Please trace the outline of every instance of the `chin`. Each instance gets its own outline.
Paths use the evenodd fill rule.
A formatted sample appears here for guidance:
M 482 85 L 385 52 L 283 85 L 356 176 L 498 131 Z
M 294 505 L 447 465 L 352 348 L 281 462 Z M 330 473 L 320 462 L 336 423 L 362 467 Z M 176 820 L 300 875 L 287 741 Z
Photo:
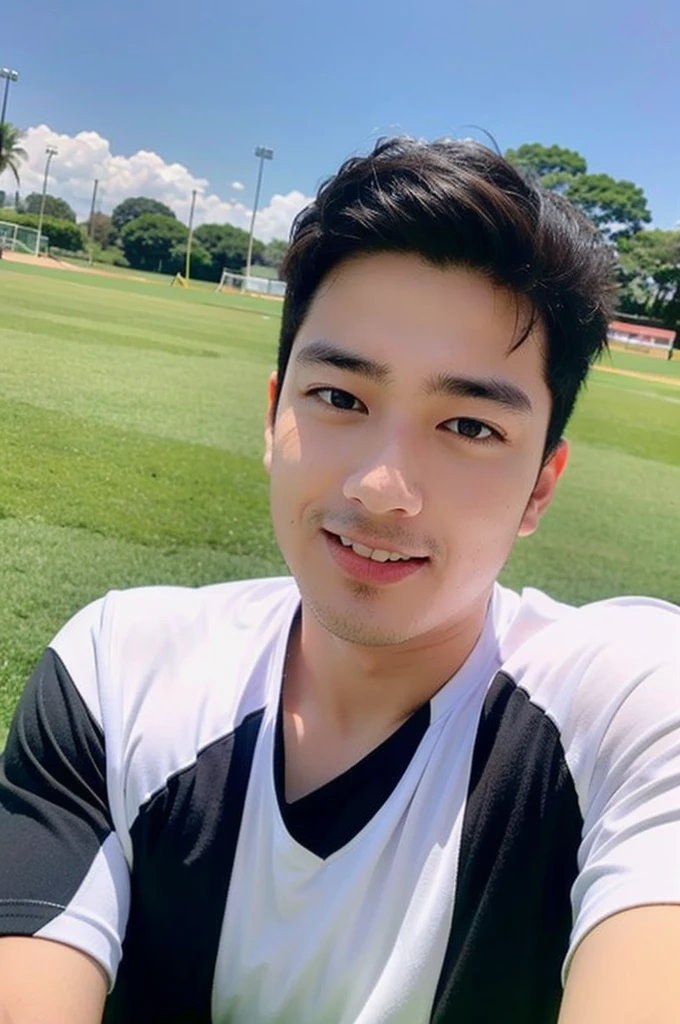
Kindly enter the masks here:
M 317 622 L 328 632 L 340 640 L 360 646 L 371 647 L 383 647 L 399 645 L 413 638 L 418 632 L 416 623 L 411 623 L 410 629 L 395 622 L 383 623 L 358 612 L 345 612 L 321 602 L 308 601 L 309 607 Z M 373 591 L 368 586 L 366 591 Z

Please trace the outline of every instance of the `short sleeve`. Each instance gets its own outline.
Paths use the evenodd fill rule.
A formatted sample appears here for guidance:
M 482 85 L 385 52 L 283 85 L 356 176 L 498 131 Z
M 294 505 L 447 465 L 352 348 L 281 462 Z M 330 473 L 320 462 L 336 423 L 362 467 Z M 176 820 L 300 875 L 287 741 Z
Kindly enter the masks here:
M 643 905 L 680 903 L 680 614 L 670 612 L 653 615 L 644 610 L 634 625 L 638 632 L 623 631 L 617 643 L 589 668 L 590 679 L 583 680 L 586 687 L 610 689 L 612 712 L 602 730 L 597 722 L 592 723 L 598 737 L 584 809 L 582 841 L 579 853 L 579 873 L 572 891 L 574 926 L 562 976 L 565 980 L 575 949 L 589 931 L 615 913 Z
M 107 796 L 104 733 L 67 668 L 55 650 L 49 647 L 28 683 L 17 708 L 0 765 L 0 935 L 39 936 L 68 944 L 89 954 L 103 966 L 113 984 L 121 956 L 121 946 L 129 908 L 129 870 L 111 820 Z M 83 630 L 83 647 L 92 643 L 87 631 Z M 92 679 L 85 681 L 85 689 L 94 685 Z M 80 666 L 93 661 L 84 656 Z

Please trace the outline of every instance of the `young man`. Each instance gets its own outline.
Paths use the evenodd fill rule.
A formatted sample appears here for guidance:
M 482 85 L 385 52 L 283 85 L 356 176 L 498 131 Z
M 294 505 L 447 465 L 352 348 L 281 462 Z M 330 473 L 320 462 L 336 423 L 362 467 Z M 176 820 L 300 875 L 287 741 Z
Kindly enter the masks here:
M 232 583 L 198 590 L 159 588 L 110 595 L 77 615 L 56 637 L 25 691 L 8 741 L 0 797 L 0 990 L 0 1012 L 13 1022 L 173 1021 L 236 1024 L 444 1024 L 669 1024 L 680 1019 L 680 610 L 657 600 L 624 598 L 573 609 L 531 589 L 518 596 L 495 582 L 517 536 L 534 532 L 568 459 L 562 433 L 589 365 L 605 344 L 610 288 L 610 254 L 567 203 L 523 180 L 504 160 L 475 143 L 392 140 L 345 164 L 296 222 L 285 268 L 287 283 L 277 373 L 271 378 L 265 454 L 274 529 L 293 578 Z

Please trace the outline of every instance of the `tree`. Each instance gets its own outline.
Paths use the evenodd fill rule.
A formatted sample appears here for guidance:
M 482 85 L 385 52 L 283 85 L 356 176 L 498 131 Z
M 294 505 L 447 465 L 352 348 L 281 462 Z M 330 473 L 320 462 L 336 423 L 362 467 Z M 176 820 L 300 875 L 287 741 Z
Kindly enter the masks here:
M 188 237 L 188 228 L 175 219 L 156 213 L 146 213 L 125 224 L 121 234 L 121 238 L 125 255 L 133 268 L 157 271 L 161 269 L 170 270 L 172 249 L 179 243 L 185 243 Z
M 680 324 L 680 231 L 666 231 L 655 229 L 640 232 L 619 242 L 618 272 L 620 288 L 620 308 L 624 312 L 642 315 L 662 322 L 672 329 L 677 329 Z
M 267 266 L 273 267 L 279 270 L 283 262 L 284 257 L 288 247 L 288 243 L 284 240 L 274 239 L 265 246 L 263 254 L 263 263 Z
M 44 207 L 44 215 L 64 220 L 69 220 L 76 224 L 76 216 L 75 212 L 65 200 L 46 193 Z M 24 206 L 25 212 L 32 214 L 39 214 L 43 196 L 39 193 L 31 193 L 24 199 Z
M 617 181 L 606 174 L 588 174 L 585 160 L 579 153 L 553 145 L 549 147 L 536 143 L 522 145 L 516 149 L 509 149 L 505 154 L 507 159 L 523 172 L 539 178 L 544 187 L 561 192 L 591 220 L 608 240 L 615 242 L 638 232 L 651 218 L 644 191 L 633 183 L 625 180 Z
M 126 199 L 115 207 L 112 213 L 111 221 L 117 235 L 122 235 L 123 230 L 128 223 L 146 214 L 161 215 L 176 221 L 175 213 L 165 204 L 155 199 L 143 197 L 135 197 Z
M 596 225 L 607 238 L 614 241 L 632 235 L 641 230 L 643 225 L 652 221 L 644 191 L 633 183 L 625 180 L 617 181 L 606 174 L 585 174 L 575 178 L 569 183 L 565 193 L 568 199 L 581 209 Z
M 508 149 L 505 154 L 506 158 L 524 173 L 533 175 L 541 179 L 543 185 L 547 188 L 561 191 L 571 180 L 587 171 L 587 161 L 577 152 L 556 145 L 544 146 L 538 143 L 520 145 L 517 149 Z
M 81 225 L 86 234 L 90 236 L 90 226 L 93 241 L 104 249 L 114 244 L 116 233 L 112 223 L 112 218 L 105 214 L 95 212 L 91 221 L 91 227 L 89 219 Z
M 197 229 L 194 236 L 197 240 L 211 255 L 213 262 L 213 278 L 218 281 L 223 269 L 227 269 L 240 274 L 246 264 L 249 238 L 248 232 L 229 224 L 204 224 Z M 254 238 L 252 255 L 254 263 L 263 262 L 264 244 Z
M 13 125 L 8 122 L 0 122 L 0 174 L 9 168 L 18 186 L 20 182 L 19 168 L 21 161 L 27 160 L 29 154 L 19 145 L 22 133 Z
M 214 280 L 212 255 L 193 239 L 192 243 L 190 266 L 190 275 L 191 279 Z M 173 245 L 169 255 L 169 260 L 167 268 L 168 272 L 185 274 L 186 262 L 187 241 Z

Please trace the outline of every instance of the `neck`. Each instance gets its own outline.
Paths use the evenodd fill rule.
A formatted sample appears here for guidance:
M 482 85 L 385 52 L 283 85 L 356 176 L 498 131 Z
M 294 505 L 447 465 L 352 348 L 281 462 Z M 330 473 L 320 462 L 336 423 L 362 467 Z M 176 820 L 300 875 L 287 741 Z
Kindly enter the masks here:
M 301 618 L 290 639 L 285 690 L 285 707 L 291 713 L 303 713 L 312 707 L 339 731 L 349 734 L 376 726 L 395 727 L 434 695 L 457 672 L 472 651 L 482 631 L 488 604 L 488 596 L 464 620 L 452 624 L 444 631 L 425 635 L 404 643 L 381 647 L 366 647 L 346 641 L 330 633 L 303 603 Z

